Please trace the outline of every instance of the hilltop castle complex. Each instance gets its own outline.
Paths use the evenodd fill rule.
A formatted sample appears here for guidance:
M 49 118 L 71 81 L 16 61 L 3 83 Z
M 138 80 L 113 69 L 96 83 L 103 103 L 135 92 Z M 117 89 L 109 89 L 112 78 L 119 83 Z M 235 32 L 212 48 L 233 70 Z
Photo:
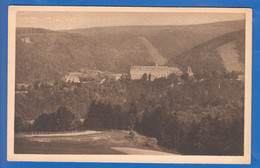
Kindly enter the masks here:
M 150 76 L 151 80 L 152 81 L 157 78 L 161 78 L 162 77 L 167 78 L 171 73 L 175 73 L 178 76 L 180 76 L 182 73 L 179 68 L 174 67 L 162 66 L 132 66 L 130 69 L 130 73 L 132 81 L 133 80 L 137 80 L 142 78 L 144 74 L 147 74 L 147 76 Z

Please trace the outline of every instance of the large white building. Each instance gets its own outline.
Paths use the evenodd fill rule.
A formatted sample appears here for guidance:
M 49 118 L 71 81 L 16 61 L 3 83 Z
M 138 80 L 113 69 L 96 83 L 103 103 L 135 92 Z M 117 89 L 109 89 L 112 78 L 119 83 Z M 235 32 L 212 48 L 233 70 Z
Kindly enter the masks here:
M 130 69 L 130 73 L 132 81 L 133 80 L 137 80 L 142 78 L 144 74 L 147 74 L 147 77 L 151 76 L 151 81 L 155 80 L 154 79 L 163 77 L 166 78 L 172 73 L 174 73 L 178 76 L 180 76 L 182 73 L 179 68 L 174 67 L 162 66 L 132 66 Z

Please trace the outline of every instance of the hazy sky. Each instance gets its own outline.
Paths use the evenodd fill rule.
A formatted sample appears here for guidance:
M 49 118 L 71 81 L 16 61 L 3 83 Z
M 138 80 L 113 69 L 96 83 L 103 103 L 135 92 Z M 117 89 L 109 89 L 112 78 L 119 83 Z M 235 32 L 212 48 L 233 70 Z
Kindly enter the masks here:
M 206 23 L 222 21 L 240 20 L 246 19 L 244 14 L 219 13 L 175 13 L 171 12 L 167 13 L 144 13 L 122 12 L 118 13 L 112 12 L 66 12 L 62 11 L 58 12 L 54 11 L 42 11 L 38 12 L 34 11 L 33 12 L 28 11 L 24 12 L 17 12 L 17 16 L 16 27 L 31 27 L 44 28 L 54 30 L 74 29 L 81 28 L 112 26 L 140 25 L 185 25 Z

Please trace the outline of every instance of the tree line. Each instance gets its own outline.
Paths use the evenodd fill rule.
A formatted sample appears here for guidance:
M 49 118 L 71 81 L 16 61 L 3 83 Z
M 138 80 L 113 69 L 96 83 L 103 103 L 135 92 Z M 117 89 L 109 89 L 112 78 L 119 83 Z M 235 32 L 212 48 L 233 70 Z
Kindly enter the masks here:
M 61 106 L 57 107 L 55 112 L 49 113 L 42 113 L 36 118 L 33 124 L 25 124 L 24 119 L 17 115 L 15 123 L 16 132 L 27 131 L 34 131 L 38 132 L 45 131 L 97 130 L 109 130 L 113 129 L 134 130 L 144 135 L 156 138 L 159 145 L 175 150 L 180 153 L 184 154 L 235 155 L 242 155 L 243 151 L 244 129 L 243 125 L 244 103 L 244 82 L 235 80 L 234 74 L 228 76 L 212 74 L 207 78 L 201 81 L 182 77 L 184 82 L 178 83 L 177 77 L 173 75 L 167 79 L 163 78 L 150 81 L 145 78 L 138 80 L 110 81 L 106 82 L 100 86 L 97 85 L 89 86 L 78 84 L 64 84 L 69 90 L 60 89 L 60 92 L 54 92 L 48 88 L 50 92 L 42 92 L 38 90 L 30 95 L 37 97 L 39 102 L 44 102 L 46 98 L 54 94 L 68 95 L 70 100 L 60 100 Z M 86 93 L 90 98 L 85 100 L 89 105 L 82 106 Z M 81 115 L 79 115 L 73 110 L 80 105 Z M 92 96 L 88 89 L 91 88 L 96 94 Z M 28 98 L 24 100 L 32 100 Z M 82 117 L 84 121 L 80 121 Z M 72 99 L 73 102 L 68 102 Z

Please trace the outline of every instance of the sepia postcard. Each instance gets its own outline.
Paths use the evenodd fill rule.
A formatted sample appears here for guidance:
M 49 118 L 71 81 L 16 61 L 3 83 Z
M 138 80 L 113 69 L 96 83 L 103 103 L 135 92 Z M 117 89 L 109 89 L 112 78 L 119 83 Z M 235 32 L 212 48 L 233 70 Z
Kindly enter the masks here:
M 252 10 L 248 8 L 213 8 L 129 7 L 88 7 L 42 6 L 10 6 L 8 20 L 8 107 L 7 160 L 12 161 L 84 162 L 170 163 L 249 164 L 251 160 L 251 128 L 252 40 Z

